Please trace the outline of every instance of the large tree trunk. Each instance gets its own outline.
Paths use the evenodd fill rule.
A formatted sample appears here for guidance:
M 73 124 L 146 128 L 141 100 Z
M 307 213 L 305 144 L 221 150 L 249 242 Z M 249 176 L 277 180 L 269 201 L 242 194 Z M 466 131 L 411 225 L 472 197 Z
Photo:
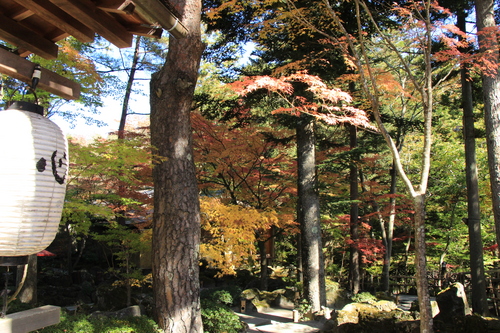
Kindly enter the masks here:
M 314 122 L 312 117 L 302 113 L 297 122 L 297 152 L 298 174 L 298 220 L 301 229 L 302 251 L 302 258 L 304 273 L 304 291 L 306 300 L 310 303 L 312 312 L 320 311 L 322 306 L 326 305 L 326 299 L 324 265 L 322 249 L 319 198 L 317 191 L 316 164 L 315 159 L 315 145 Z
M 167 332 L 186 333 L 203 332 L 201 317 L 199 294 L 199 266 L 198 262 L 200 235 L 200 224 L 198 191 L 193 156 L 190 114 L 203 46 L 200 35 L 200 22 L 201 2 L 197 0 L 173 0 L 169 2 L 181 13 L 181 20 L 189 31 L 188 37 L 183 39 L 170 38 L 168 55 L 164 67 L 151 78 L 151 138 L 157 154 L 164 158 L 153 168 L 154 190 L 153 258 L 153 278 L 154 314 L 159 326 Z
M 481 232 L 479 193 L 478 177 L 476 161 L 475 136 L 473 107 L 471 83 L 469 79 L 469 71 L 464 65 L 461 70 L 461 78 L 463 110 L 463 124 L 465 144 L 466 170 L 468 214 L 467 224 L 469 232 L 470 248 L 470 259 L 472 287 L 472 306 L 473 312 L 484 316 L 488 314 L 488 308 L 486 292 L 486 284 L 484 272 L 483 251 L 483 246 Z M 457 24 L 462 31 L 466 31 L 466 14 L 464 10 L 458 15 Z
M 495 74 L 483 74 L 484 114 L 487 140 L 488 158 L 492 197 L 493 211 L 496 230 L 496 236 L 497 244 L 500 244 L 500 70 Z M 499 47 L 497 37 L 498 30 L 496 26 L 494 14 L 494 0 L 475 0 L 476 14 L 476 23 L 478 31 L 479 43 L 481 49 L 489 54 L 497 64 L 499 63 Z
M 359 234 L 358 227 L 359 223 L 358 219 L 359 211 L 359 206 L 357 202 L 359 195 L 358 172 L 358 168 L 354 157 L 350 167 L 350 198 L 351 202 L 350 207 L 350 236 L 352 242 L 350 246 L 350 262 L 349 277 L 350 289 L 353 294 L 358 294 L 360 290 L 360 264 L 359 241 Z M 350 146 L 351 150 L 356 148 L 357 144 L 357 128 L 354 126 L 349 126 L 350 136 Z

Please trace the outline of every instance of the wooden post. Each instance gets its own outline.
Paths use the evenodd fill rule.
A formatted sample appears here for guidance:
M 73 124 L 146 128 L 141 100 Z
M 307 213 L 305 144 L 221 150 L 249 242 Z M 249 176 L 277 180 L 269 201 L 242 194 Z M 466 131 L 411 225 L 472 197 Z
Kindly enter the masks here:
M 59 323 L 60 321 L 60 307 L 48 305 L 28 310 L 10 314 L 5 317 L 0 319 L 0 332 L 5 333 L 26 333 Z

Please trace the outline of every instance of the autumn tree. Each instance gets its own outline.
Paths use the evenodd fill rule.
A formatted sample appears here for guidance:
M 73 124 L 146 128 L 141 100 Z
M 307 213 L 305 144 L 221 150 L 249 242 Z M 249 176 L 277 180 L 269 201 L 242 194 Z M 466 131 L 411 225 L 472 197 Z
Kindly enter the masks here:
M 234 275 L 238 269 L 247 268 L 251 268 L 258 252 L 258 250 L 255 245 L 259 238 L 259 233 L 255 230 L 268 230 L 274 226 L 280 226 L 279 215 L 273 210 L 259 210 L 252 207 L 246 207 L 241 205 L 225 204 L 218 198 L 212 198 L 204 197 L 201 200 L 202 220 L 202 242 L 200 252 L 203 259 L 207 261 L 210 266 L 219 269 L 218 276 L 227 275 Z M 265 257 L 265 252 L 260 255 Z
M 90 229 L 95 221 L 104 221 L 115 224 L 117 220 L 134 220 L 144 228 L 149 226 L 148 217 L 149 213 L 152 208 L 152 200 L 148 190 L 152 189 L 151 168 L 151 163 L 154 159 L 148 141 L 144 135 L 130 134 L 126 140 L 107 139 L 97 138 L 89 143 L 79 141 L 73 138 L 69 140 L 69 149 L 71 156 L 71 169 L 68 179 L 67 194 L 62 216 L 62 226 L 71 243 L 68 247 L 68 271 L 71 272 L 81 259 L 90 235 Z M 77 254 L 76 259 L 72 260 L 73 251 Z M 124 185 L 121 191 L 119 185 Z
M 254 239 L 259 245 L 261 268 L 261 290 L 267 290 L 267 272 L 272 260 L 272 254 L 266 245 L 274 242 L 275 234 L 273 230 L 278 230 L 282 232 L 290 227 L 293 214 L 290 210 L 292 206 L 292 198 L 296 193 L 296 189 L 293 179 L 295 168 L 292 160 L 286 152 L 290 146 L 289 131 L 285 130 L 277 130 L 264 124 L 251 126 L 232 121 L 223 122 L 209 121 L 197 113 L 193 113 L 192 120 L 194 136 L 195 159 L 197 167 L 197 176 L 202 194 L 208 196 L 215 196 L 221 199 L 221 207 L 225 204 L 242 207 L 242 212 L 249 212 L 255 210 L 260 212 L 275 211 L 278 215 L 279 223 L 258 223 L 247 226 L 237 219 L 228 219 L 236 224 L 233 228 L 241 227 L 241 232 L 248 228 L 254 230 L 254 235 L 245 237 Z M 202 228 L 208 224 L 202 222 Z M 219 240 L 225 242 L 224 238 Z
M 413 199 L 415 212 L 414 219 L 415 223 L 416 271 L 421 320 L 420 332 L 432 332 L 432 317 L 427 279 L 426 260 L 425 225 L 425 199 L 429 177 L 432 135 L 432 123 L 434 92 L 434 88 L 437 83 L 433 81 L 433 58 L 432 51 L 434 26 L 431 17 L 432 13 L 446 13 L 445 9 L 430 1 L 412 2 L 400 7 L 395 7 L 395 12 L 399 14 L 401 25 L 413 39 L 412 52 L 403 50 L 391 40 L 391 36 L 378 29 L 379 42 L 384 43 L 392 50 L 409 77 L 421 104 L 423 117 L 423 133 L 421 167 L 418 179 L 412 180 L 404 169 L 397 146 L 382 120 L 380 93 L 376 78 L 376 73 L 368 56 L 365 46 L 365 37 L 363 33 L 363 27 L 368 26 L 378 28 L 377 23 L 371 15 L 371 11 L 365 2 L 356 0 L 355 7 L 358 29 L 358 35 L 354 36 L 347 31 L 337 12 L 328 1 L 324 1 L 330 16 L 337 26 L 344 34 L 344 39 L 340 40 L 334 35 L 314 27 L 308 26 L 323 33 L 325 37 L 346 48 L 346 55 L 350 58 L 358 73 L 363 90 L 371 104 L 371 109 L 379 129 L 391 151 L 399 174 L 403 181 L 409 194 Z M 422 64 L 419 70 L 415 71 L 406 60 L 404 54 L 413 52 L 418 50 L 422 58 Z M 303 20 L 299 9 L 297 9 L 297 17 Z M 368 21 L 362 21 L 363 17 L 368 17 Z
M 188 31 L 187 37 L 182 39 L 170 39 L 166 62 L 160 71 L 152 76 L 150 93 L 151 103 L 151 136 L 152 144 L 163 161 L 153 167 L 154 191 L 153 257 L 153 272 L 154 316 L 160 327 L 167 332 L 186 333 L 203 332 L 201 318 L 199 294 L 199 267 L 200 221 L 198 192 L 193 155 L 190 116 L 201 56 L 204 48 L 201 39 L 200 24 L 201 2 L 196 0 L 177 0 L 169 2 L 179 14 L 180 19 Z
M 324 264 L 322 248 L 319 204 L 317 188 L 315 153 L 314 120 L 319 119 L 330 125 L 347 124 L 373 129 L 364 111 L 344 104 L 352 102 L 351 96 L 337 88 L 330 88 L 317 77 L 301 71 L 292 75 L 276 78 L 265 76 L 248 78 L 234 87 L 241 87 L 241 96 L 247 96 L 253 92 L 263 89 L 275 94 L 283 102 L 283 106 L 273 111 L 273 113 L 287 113 L 298 117 L 297 130 L 298 192 L 299 200 L 297 210 L 298 222 L 301 228 L 302 254 L 304 273 L 304 288 L 305 298 L 309 303 L 313 312 L 319 311 L 326 302 Z
M 244 67 L 241 71 L 246 75 L 260 75 L 270 73 L 274 76 L 287 75 L 295 71 L 307 69 L 311 74 L 315 74 L 328 81 L 333 81 L 343 74 L 352 73 L 352 69 L 344 62 L 342 53 L 336 48 L 323 36 L 313 29 L 304 28 L 303 24 L 294 18 L 293 6 L 288 6 L 286 2 L 281 3 L 264 1 L 250 2 L 216 1 L 209 1 L 206 6 L 205 17 L 209 31 L 215 30 L 220 31 L 223 35 L 220 42 L 225 44 L 238 43 L 243 44 L 250 41 L 255 44 L 251 65 Z M 333 22 L 323 14 L 326 10 L 325 5 L 322 1 L 296 1 L 295 4 L 303 10 L 303 15 L 307 16 L 311 23 L 336 34 Z M 356 14 L 352 9 L 351 2 L 338 2 L 336 5 L 343 22 L 349 26 L 349 31 L 356 31 Z M 394 26 L 388 8 L 383 1 L 367 4 L 378 9 L 375 13 L 377 22 L 385 27 Z M 354 271 L 358 272 L 356 260 L 350 264 Z M 358 222 L 353 210 L 353 227 Z M 221 57 L 229 54 L 224 47 Z M 366 27 L 365 32 L 374 31 L 371 27 Z M 358 177 L 354 178 L 353 171 L 353 181 L 359 182 Z M 357 189 L 358 185 L 353 183 L 353 190 Z M 351 252 L 356 253 L 355 243 Z M 219 53 L 215 49 L 211 56 Z M 310 135 L 315 133 L 312 131 L 305 131 Z M 389 263 L 386 270 L 388 277 Z M 354 210 L 356 200 L 352 205 Z M 235 53 L 229 53 L 232 57 Z

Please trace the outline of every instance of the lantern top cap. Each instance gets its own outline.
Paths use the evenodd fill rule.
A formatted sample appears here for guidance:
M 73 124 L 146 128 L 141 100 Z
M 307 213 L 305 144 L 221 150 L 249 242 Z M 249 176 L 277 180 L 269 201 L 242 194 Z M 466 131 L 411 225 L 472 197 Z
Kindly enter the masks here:
M 36 113 L 43 116 L 44 112 L 44 110 L 42 106 L 28 102 L 20 101 L 16 101 L 6 110 L 15 110 L 13 109 L 27 111 Z

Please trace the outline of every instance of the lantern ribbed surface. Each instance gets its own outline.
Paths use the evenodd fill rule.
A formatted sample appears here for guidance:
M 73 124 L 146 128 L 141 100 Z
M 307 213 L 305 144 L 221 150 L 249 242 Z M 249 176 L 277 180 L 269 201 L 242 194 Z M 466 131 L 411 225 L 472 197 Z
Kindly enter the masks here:
M 69 163 L 66 138 L 58 126 L 47 118 L 33 112 L 17 110 L 0 111 L 0 256 L 23 256 L 37 253 L 45 249 L 53 240 L 57 232 L 62 212 L 66 187 L 66 177 Z

